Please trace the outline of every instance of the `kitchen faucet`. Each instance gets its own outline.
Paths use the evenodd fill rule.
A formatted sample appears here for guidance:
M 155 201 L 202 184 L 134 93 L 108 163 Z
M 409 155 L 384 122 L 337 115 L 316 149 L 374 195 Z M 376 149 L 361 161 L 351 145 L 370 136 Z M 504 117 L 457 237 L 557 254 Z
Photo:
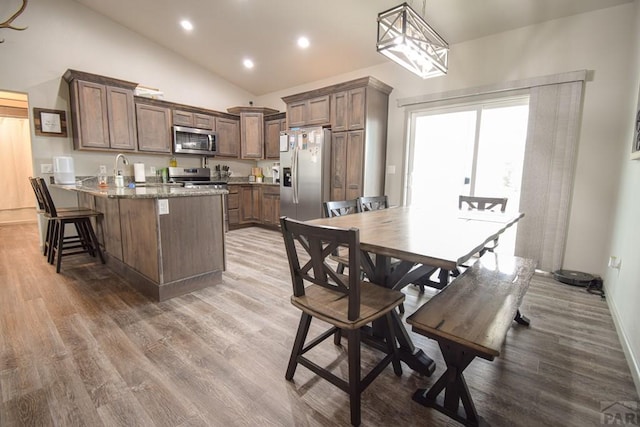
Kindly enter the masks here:
M 123 179 L 121 175 L 119 174 L 118 165 L 118 160 L 122 157 L 123 165 L 127 165 L 129 164 L 128 160 L 123 153 L 119 153 L 116 157 L 115 159 L 114 166 L 114 177 L 115 183 L 117 187 L 122 187 L 123 185 Z

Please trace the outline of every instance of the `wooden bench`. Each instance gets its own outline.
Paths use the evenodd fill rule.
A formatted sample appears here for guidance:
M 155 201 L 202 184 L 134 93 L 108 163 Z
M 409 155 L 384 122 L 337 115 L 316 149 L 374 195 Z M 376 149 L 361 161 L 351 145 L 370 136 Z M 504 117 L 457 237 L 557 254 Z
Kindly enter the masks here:
M 528 326 L 528 320 L 519 314 L 519 307 L 527 290 L 536 265 L 535 261 L 517 257 L 508 257 L 492 253 L 487 253 L 440 292 L 406 319 L 413 331 L 438 341 L 448 369 L 429 390 L 420 389 L 415 392 L 413 400 L 425 406 L 432 407 L 467 426 L 479 425 L 480 420 L 463 376 L 463 371 L 476 356 L 490 361 L 499 356 L 502 345 L 508 330 L 514 320 Z M 444 397 L 439 396 L 444 389 Z

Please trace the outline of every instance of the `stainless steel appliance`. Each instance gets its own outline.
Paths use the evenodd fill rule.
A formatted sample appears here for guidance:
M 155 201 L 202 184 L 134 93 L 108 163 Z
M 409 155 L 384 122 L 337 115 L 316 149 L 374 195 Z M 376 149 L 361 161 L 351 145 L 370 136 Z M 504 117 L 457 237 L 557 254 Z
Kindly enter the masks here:
M 173 126 L 173 151 L 177 154 L 193 154 L 205 156 L 213 156 L 217 154 L 218 143 L 217 138 L 217 133 L 214 131 L 194 128 L 181 126 Z
M 281 147 L 280 158 L 280 211 L 281 215 L 300 220 L 306 220 L 323 217 L 322 203 L 329 200 L 330 194 L 330 174 L 331 134 L 330 130 L 319 127 L 294 129 L 282 133 L 282 136 L 286 136 L 287 144 Z
M 193 168 L 169 167 L 168 177 L 170 183 L 180 183 L 186 188 L 226 189 L 228 189 L 226 181 L 219 181 L 211 180 L 211 170 L 208 168 Z

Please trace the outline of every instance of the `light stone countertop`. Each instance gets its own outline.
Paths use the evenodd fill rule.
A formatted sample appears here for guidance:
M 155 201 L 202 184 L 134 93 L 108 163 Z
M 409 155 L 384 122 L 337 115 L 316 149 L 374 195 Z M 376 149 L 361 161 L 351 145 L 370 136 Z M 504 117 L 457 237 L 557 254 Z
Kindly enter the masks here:
M 183 188 L 182 186 L 161 184 L 149 184 L 133 188 L 125 187 L 115 187 L 112 183 L 107 187 L 100 187 L 92 183 L 80 185 L 60 185 L 56 184 L 50 185 L 53 188 L 58 188 L 66 190 L 87 193 L 97 197 L 114 198 L 127 198 L 131 199 L 142 198 L 158 198 L 189 197 L 219 195 L 229 194 L 227 190 L 213 189 Z

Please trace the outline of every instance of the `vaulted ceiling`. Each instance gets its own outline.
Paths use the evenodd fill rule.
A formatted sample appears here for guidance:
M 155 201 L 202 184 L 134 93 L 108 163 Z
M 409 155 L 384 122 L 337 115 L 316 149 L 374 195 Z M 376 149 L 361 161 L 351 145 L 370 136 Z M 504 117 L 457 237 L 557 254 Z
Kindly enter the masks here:
M 376 52 L 377 14 L 399 4 L 398 0 L 127 0 L 75 0 L 116 22 L 171 50 L 255 95 L 264 94 L 385 62 L 386 58 Z M 634 0 L 419 0 L 407 2 L 421 14 L 424 9 L 426 20 L 450 45 L 553 19 L 627 3 Z M 310 46 L 303 50 L 296 45 L 298 36 L 306 36 L 310 41 Z M 195 28 L 190 32 L 184 31 L 178 23 L 183 19 L 189 19 Z M 249 57 L 255 64 L 253 69 L 243 68 L 242 61 Z M 455 55 L 455 48 L 449 54 Z

